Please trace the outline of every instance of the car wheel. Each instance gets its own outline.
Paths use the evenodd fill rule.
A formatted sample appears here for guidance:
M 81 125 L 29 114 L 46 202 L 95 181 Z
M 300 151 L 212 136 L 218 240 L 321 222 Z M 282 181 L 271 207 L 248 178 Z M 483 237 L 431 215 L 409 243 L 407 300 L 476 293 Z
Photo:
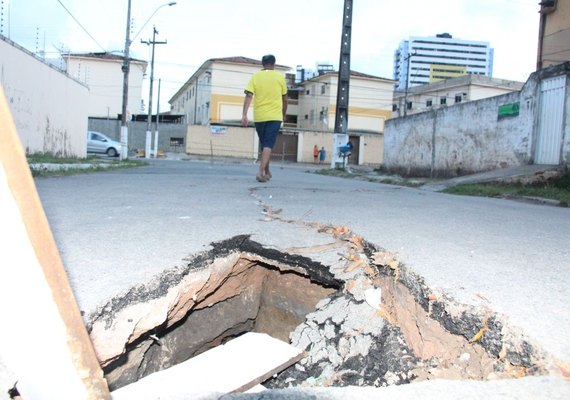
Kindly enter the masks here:
M 118 155 L 118 153 L 116 149 L 111 147 L 111 148 L 108 149 L 107 152 L 106 152 L 109 157 L 117 157 Z

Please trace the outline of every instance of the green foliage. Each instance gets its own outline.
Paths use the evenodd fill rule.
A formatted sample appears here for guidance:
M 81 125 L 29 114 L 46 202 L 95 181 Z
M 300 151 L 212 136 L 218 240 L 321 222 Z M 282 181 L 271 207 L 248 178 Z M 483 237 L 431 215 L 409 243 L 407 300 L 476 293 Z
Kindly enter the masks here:
M 138 167 L 148 165 L 148 162 L 137 160 L 127 160 L 121 161 L 118 159 L 111 159 L 106 157 L 90 156 L 85 158 L 73 157 L 63 157 L 57 156 L 51 153 L 36 153 L 27 155 L 27 159 L 33 177 L 65 176 L 79 174 L 113 170 L 117 169 Z
M 556 179 L 546 182 L 525 185 L 520 183 L 505 184 L 495 183 L 485 183 L 461 185 L 448 188 L 443 192 L 452 194 L 491 197 L 523 197 L 540 198 L 556 200 L 566 205 L 570 204 L 570 174 L 565 174 Z

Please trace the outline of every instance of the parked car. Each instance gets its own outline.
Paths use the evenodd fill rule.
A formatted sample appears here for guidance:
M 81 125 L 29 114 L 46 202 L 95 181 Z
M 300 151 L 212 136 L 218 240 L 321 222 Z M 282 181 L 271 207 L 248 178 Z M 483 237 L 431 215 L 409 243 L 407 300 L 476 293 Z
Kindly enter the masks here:
M 118 142 L 110 138 L 102 133 L 93 131 L 89 131 L 87 139 L 87 153 L 99 153 L 106 154 L 110 157 L 115 157 L 119 156 L 121 149 L 121 143 Z

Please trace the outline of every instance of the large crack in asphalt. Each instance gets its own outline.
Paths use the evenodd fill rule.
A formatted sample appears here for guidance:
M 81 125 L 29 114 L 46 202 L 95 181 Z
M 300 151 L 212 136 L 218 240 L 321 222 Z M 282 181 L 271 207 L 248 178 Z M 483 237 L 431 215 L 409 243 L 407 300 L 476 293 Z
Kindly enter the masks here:
M 516 327 L 510 325 L 507 317 L 494 312 L 489 308 L 460 304 L 442 290 L 429 288 L 423 278 L 397 259 L 396 254 L 367 241 L 347 227 L 283 218 L 283 210 L 275 210 L 260 197 L 257 187 L 249 191 L 257 203 L 264 221 L 273 224 L 290 224 L 314 231 L 328 239 L 328 243 L 276 250 L 254 241 L 248 233 L 212 243 L 210 249 L 187 258 L 183 266 L 175 267 L 113 299 L 88 317 L 87 323 L 94 346 L 111 388 L 115 389 L 156 371 L 170 367 L 248 331 L 265 332 L 304 350 L 304 358 L 264 384 L 273 389 L 303 386 L 384 386 L 437 378 L 478 380 L 519 377 L 547 373 L 546 356 Z

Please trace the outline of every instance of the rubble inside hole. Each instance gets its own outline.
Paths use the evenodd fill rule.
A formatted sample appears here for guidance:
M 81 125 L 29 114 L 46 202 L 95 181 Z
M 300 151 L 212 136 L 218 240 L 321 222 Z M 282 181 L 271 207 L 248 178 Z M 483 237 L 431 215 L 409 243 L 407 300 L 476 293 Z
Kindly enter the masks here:
M 321 386 L 383 386 L 408 383 L 414 380 L 439 379 L 475 379 L 479 380 L 509 378 L 545 373 L 544 362 L 545 357 L 519 330 L 509 325 L 505 318 L 484 307 L 480 309 L 456 303 L 453 299 L 433 293 L 420 277 L 396 261 L 394 254 L 380 250 L 347 231 L 339 231 L 348 245 L 343 262 L 330 267 L 336 277 L 345 281 L 345 296 L 322 302 L 291 335 L 292 344 L 305 350 L 307 356 L 298 363 L 263 384 L 269 388 L 279 388 Z M 369 287 L 382 288 L 382 306 L 377 311 L 366 302 L 363 293 Z

